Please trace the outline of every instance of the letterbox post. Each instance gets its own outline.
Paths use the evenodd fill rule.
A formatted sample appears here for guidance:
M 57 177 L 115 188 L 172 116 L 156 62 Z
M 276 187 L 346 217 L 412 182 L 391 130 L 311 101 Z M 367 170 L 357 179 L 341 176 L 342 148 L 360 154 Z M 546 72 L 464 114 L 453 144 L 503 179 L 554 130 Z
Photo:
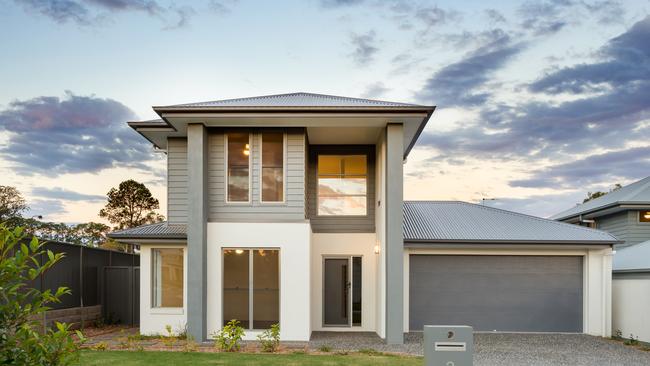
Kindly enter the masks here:
M 424 325 L 424 344 L 425 366 L 473 366 L 473 328 L 469 326 L 452 326 L 438 325 L 434 326 L 428 325 Z

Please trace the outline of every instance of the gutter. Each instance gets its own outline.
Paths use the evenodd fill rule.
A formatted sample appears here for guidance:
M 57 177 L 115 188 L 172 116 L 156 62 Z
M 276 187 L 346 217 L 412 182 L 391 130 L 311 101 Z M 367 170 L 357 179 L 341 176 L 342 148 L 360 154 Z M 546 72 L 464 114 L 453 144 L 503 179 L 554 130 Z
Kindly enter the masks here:
M 624 242 L 619 240 L 604 241 L 582 240 L 490 240 L 468 239 L 436 239 L 432 240 L 426 239 L 404 239 L 404 245 L 407 246 L 434 244 L 500 244 L 511 245 L 515 244 L 534 245 L 546 244 L 553 245 L 605 245 L 612 246 L 615 244 L 620 244 Z

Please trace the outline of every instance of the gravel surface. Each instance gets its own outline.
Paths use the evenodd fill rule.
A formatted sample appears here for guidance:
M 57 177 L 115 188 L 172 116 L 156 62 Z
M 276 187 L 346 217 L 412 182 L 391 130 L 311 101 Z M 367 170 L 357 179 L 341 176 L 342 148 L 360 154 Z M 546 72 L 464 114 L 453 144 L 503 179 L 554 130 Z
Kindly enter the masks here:
M 604 366 L 609 365 L 623 365 L 627 366 L 650 365 L 650 352 L 641 350 L 634 347 L 626 346 L 621 343 L 598 337 L 574 334 L 510 334 L 502 333 L 496 334 L 480 333 L 475 335 L 475 346 L 474 365 L 478 366 L 485 365 L 518 365 L 569 365 L 573 366 L 594 365 Z M 404 345 L 396 346 L 386 345 L 375 333 L 351 333 L 313 332 L 309 348 L 316 350 L 322 346 L 327 346 L 334 350 L 348 350 L 373 349 L 378 351 L 406 353 L 414 355 L 423 355 L 422 333 L 411 333 L 406 335 Z

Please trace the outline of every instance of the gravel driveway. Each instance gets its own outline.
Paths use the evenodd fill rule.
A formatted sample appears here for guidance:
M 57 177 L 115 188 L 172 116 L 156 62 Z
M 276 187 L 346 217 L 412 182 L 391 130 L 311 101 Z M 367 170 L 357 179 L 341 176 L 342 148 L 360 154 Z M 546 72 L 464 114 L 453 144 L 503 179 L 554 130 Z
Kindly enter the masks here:
M 526 365 L 569 365 L 573 366 L 592 365 L 604 366 L 609 365 L 623 365 L 627 366 L 650 365 L 650 352 L 642 351 L 633 347 L 626 346 L 621 343 L 593 336 L 573 334 L 500 334 L 480 333 L 475 335 L 475 345 L 474 366 L 487 365 L 513 366 Z M 417 355 L 422 355 L 422 333 L 411 333 L 407 335 L 405 344 L 398 346 L 386 346 L 378 336 L 372 333 L 351 333 L 313 332 L 310 348 L 317 349 L 324 345 L 336 350 L 356 350 L 366 348 L 371 348 L 380 351 L 407 353 Z

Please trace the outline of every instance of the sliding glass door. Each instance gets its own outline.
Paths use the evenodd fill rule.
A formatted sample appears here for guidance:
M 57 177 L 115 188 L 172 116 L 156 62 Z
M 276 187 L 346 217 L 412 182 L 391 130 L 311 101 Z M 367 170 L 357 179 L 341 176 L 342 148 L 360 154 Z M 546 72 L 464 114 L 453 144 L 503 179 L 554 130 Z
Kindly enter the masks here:
M 234 319 L 241 321 L 241 326 L 247 329 L 267 329 L 273 324 L 279 323 L 279 249 L 245 249 L 223 249 L 223 325 Z

